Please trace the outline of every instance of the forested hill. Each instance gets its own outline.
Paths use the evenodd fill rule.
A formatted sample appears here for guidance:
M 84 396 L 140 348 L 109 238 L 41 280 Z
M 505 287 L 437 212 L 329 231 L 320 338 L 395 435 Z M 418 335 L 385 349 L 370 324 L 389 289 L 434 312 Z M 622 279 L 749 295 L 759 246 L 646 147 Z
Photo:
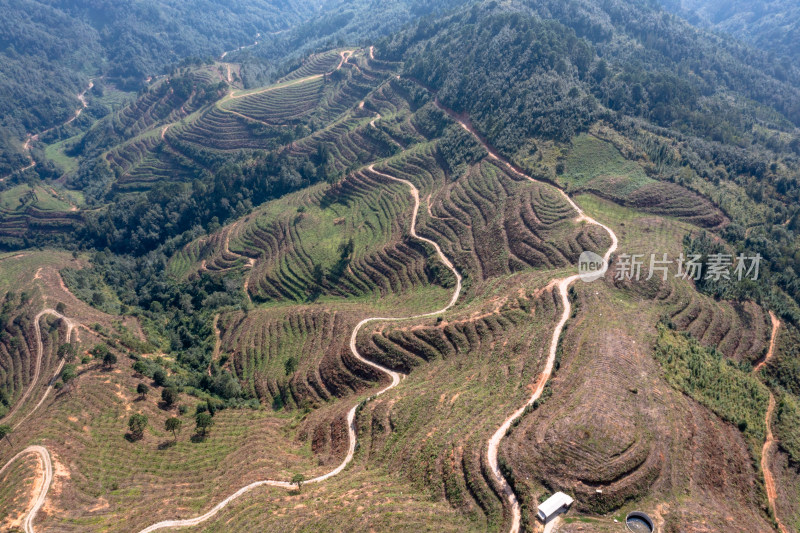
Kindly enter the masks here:
M 126 89 L 138 90 L 146 77 L 162 73 L 166 67 L 189 57 L 218 57 L 222 52 L 255 41 L 257 34 L 278 31 L 302 22 L 326 4 L 291 0 L 268 0 L 261 2 L 246 0 L 203 0 L 199 1 L 163 0 L 90 1 L 86 0 L 0 0 L 0 118 L 0 176 L 27 164 L 27 156 L 19 152 L 22 141 L 28 133 L 36 133 L 66 120 L 81 106 L 76 95 L 87 86 L 89 78 L 102 76 L 109 82 Z
M 271 81 L 277 76 L 292 68 L 293 65 L 284 63 L 286 59 L 299 61 L 305 52 L 349 44 L 368 45 L 383 37 L 400 29 L 413 20 L 420 18 L 431 18 L 470 2 L 466 0 L 440 0 L 433 2 L 426 0 L 384 0 L 380 2 L 369 0 L 339 0 L 324 10 L 320 10 L 306 21 L 261 41 L 257 46 L 247 48 L 231 55 L 231 60 L 241 62 L 244 81 L 247 86 L 262 85 Z
M 694 24 L 730 34 L 765 50 L 769 50 L 783 56 L 779 61 L 786 62 L 800 58 L 800 4 L 792 0 L 774 0 L 766 2 L 755 2 L 744 0 L 660 0 L 665 8 L 684 17 Z
M 774 128 L 791 130 L 800 123 L 800 70 L 794 65 L 774 64 L 767 54 L 705 32 L 645 2 L 607 0 L 600 5 L 575 0 L 567 2 L 546 0 L 534 2 L 516 2 L 509 8 L 492 2 L 475 5 L 470 11 L 434 22 L 423 21 L 413 30 L 401 34 L 382 46 L 388 59 L 405 59 L 408 73 L 440 92 L 440 98 L 455 110 L 468 113 L 499 148 L 518 149 L 524 137 L 543 136 L 565 140 L 594 119 L 598 103 L 611 110 L 713 140 L 734 144 L 741 135 L 751 135 L 752 120 L 769 121 Z
M 651 2 L 611 0 L 600 2 L 541 0 L 509 3 L 485 2 L 435 21 L 425 20 L 377 46 L 380 58 L 404 61 L 404 74 L 435 91 L 440 102 L 458 114 L 467 114 L 480 134 L 512 160 L 543 179 L 559 180 L 561 152 L 547 143 L 569 144 L 576 135 L 602 123 L 623 134 L 615 141 L 630 157 L 649 162 L 646 169 L 652 177 L 685 185 L 716 203 L 732 220 L 725 235 L 738 249 L 761 253 L 773 266 L 775 283 L 800 302 L 800 256 L 795 256 L 800 177 L 800 73 L 795 65 L 772 62 L 768 53 L 695 27 Z M 758 297 L 742 287 L 725 289 L 729 297 Z

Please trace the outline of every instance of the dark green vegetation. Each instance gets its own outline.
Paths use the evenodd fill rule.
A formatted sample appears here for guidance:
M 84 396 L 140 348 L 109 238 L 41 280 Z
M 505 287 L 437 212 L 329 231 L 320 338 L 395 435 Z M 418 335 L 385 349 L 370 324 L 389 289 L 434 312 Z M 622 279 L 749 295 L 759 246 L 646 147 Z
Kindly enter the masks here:
M 456 282 L 430 245 L 410 236 L 412 221 L 419 235 L 436 242 L 463 277 L 464 289 L 454 308 L 438 317 L 368 324 L 355 339 L 359 354 L 407 375 L 396 389 L 358 407 L 355 462 L 330 484 L 302 486 L 309 507 L 275 515 L 287 529 L 331 526 L 341 495 L 366 482 L 378 493 L 359 494 L 359 528 L 505 529 L 509 515 L 486 463 L 486 441 L 509 413 L 522 406 L 542 368 L 562 303 L 550 281 L 569 273 L 582 250 L 606 251 L 609 233 L 579 218 L 556 184 L 620 236 L 620 253 L 761 253 L 764 259 L 759 283 L 626 282 L 610 279 L 571 287 L 573 312 L 560 344 L 553 380 L 500 446 L 501 468 L 523 503 L 523 524 L 532 528 L 538 498 L 555 488 L 577 495 L 579 511 L 603 515 L 637 503 L 677 503 L 665 516 L 669 527 L 680 531 L 705 522 L 720 530 L 731 515 L 744 530 L 762 531 L 769 522 L 760 466 L 768 392 L 778 399 L 772 427 L 786 461 L 798 461 L 800 257 L 798 246 L 800 75 L 795 65 L 774 64 L 766 54 L 692 27 L 648 2 L 520 2 L 479 2 L 435 17 L 424 3 L 392 2 L 378 15 L 359 1 L 294 11 L 287 30 L 221 59 L 204 45 L 223 41 L 214 22 L 191 59 L 97 112 L 94 104 L 132 81 L 109 69 L 77 121 L 41 138 L 60 169 L 43 162 L 0 185 L 0 241 L 8 266 L 36 245 L 56 245 L 76 252 L 43 272 L 32 267 L 27 284 L 47 287 L 42 297 L 9 292 L 4 298 L 0 342 L 2 409 L 12 405 L 32 379 L 33 316 L 57 294 L 90 337 L 72 349 L 65 341 L 66 322 L 43 316 L 46 378 L 60 365 L 52 410 L 21 439 L 51 439 L 53 420 L 65 420 L 76 449 L 58 448 L 86 476 L 54 506 L 72 511 L 62 522 L 88 521 L 85 502 L 102 496 L 110 503 L 106 516 L 145 526 L 154 518 L 147 508 L 169 493 L 185 515 L 200 514 L 246 481 L 293 478 L 295 485 L 334 468 L 347 453 L 346 413 L 387 377 L 350 353 L 350 333 L 365 317 L 418 315 L 445 306 Z M 220 515 L 211 529 L 264 527 L 266 493 L 254 493 Z M 781 345 L 759 374 L 750 371 L 767 353 L 771 329 L 767 308 L 782 316 Z M 159 56 L 136 71 L 139 78 L 176 61 Z M 409 185 L 390 178 L 410 181 L 420 196 L 415 220 Z M 418 18 L 401 31 L 385 38 L 385 29 Z M 260 468 L 244 469 L 256 447 Z M 285 510 L 285 500 L 271 498 L 268 509 Z M 130 441 L 119 451 L 127 419 Z M 107 472 L 115 462 L 125 463 L 119 475 Z M 195 435 L 177 438 L 184 423 Z

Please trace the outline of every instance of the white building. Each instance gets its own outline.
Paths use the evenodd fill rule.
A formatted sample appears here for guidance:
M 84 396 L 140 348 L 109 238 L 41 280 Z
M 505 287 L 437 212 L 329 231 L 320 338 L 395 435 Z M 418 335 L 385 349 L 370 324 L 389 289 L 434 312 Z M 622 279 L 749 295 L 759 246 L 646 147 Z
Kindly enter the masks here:
M 567 510 L 571 506 L 574 501 L 571 497 L 561 492 L 557 492 L 538 506 L 538 518 L 544 523 L 546 523 L 559 514 Z

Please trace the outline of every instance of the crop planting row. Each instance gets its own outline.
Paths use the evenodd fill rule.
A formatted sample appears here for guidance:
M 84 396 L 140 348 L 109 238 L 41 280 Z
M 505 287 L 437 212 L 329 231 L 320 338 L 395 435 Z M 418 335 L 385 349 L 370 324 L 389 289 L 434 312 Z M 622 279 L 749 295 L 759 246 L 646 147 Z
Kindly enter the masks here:
M 656 214 L 676 217 L 701 227 L 711 228 L 718 227 L 726 221 L 725 217 L 711 202 L 695 193 L 677 184 L 666 182 L 656 182 L 639 188 L 622 201 L 623 204 L 630 205 Z
M 771 334 L 771 321 L 769 315 L 758 305 L 752 301 L 734 302 L 723 300 L 718 301 L 697 292 L 690 287 L 676 286 L 666 300 L 671 322 L 677 330 L 689 332 L 705 346 L 714 347 L 726 356 L 741 361 L 754 362 L 766 352 Z
M 14 531 L 11 525 L 11 521 L 21 521 L 24 513 L 29 507 L 30 495 L 37 483 L 38 469 L 38 456 L 29 454 L 12 463 L 0 477 L 0 527 L 5 531 Z
M 34 327 L 31 319 L 24 315 L 18 315 L 8 323 L 0 336 L 0 391 L 7 402 L 6 407 L 12 407 L 20 398 L 31 383 L 36 371 L 37 355 Z M 46 384 L 52 371 L 48 370 L 54 365 L 57 344 L 64 342 L 65 329 L 61 327 L 61 321 L 44 315 L 40 323 L 44 350 L 42 356 L 40 375 L 34 390 L 29 393 L 27 402 L 36 397 L 36 393 Z
M 390 82 L 385 84 L 380 87 L 366 98 L 364 107 L 368 110 L 374 113 L 379 113 L 383 116 L 387 116 L 397 114 L 406 114 L 410 112 L 411 108 L 409 103 L 400 92 L 395 89 L 394 83 L 391 79 Z
M 167 138 L 172 146 L 181 151 L 180 143 L 194 144 L 204 148 L 218 150 L 261 149 L 270 147 L 274 142 L 274 138 L 280 136 L 280 132 L 270 131 L 262 124 L 212 106 L 201 114 L 196 120 L 188 124 L 173 126 L 167 133 Z M 180 140 L 177 144 L 174 139 Z
M 289 217 L 259 219 L 244 228 L 234 248 L 257 260 L 250 279 L 250 293 L 255 299 L 303 301 L 316 293 L 343 297 L 403 292 L 429 283 L 426 268 L 428 252 L 416 242 L 403 237 L 407 230 L 410 201 L 407 189 L 400 184 L 358 171 L 331 188 L 322 199 L 322 206 L 311 206 L 303 212 Z M 344 247 L 352 238 L 352 250 L 349 254 Z
M 302 82 L 226 101 L 220 105 L 226 110 L 230 110 L 253 119 L 275 125 L 284 125 L 297 121 L 319 105 L 326 84 L 322 78 L 316 78 Z
M 185 159 L 175 155 L 168 150 L 162 150 L 156 153 L 151 153 L 133 169 L 118 180 L 118 188 L 125 190 L 140 190 L 149 189 L 155 182 L 183 181 L 192 178 L 195 174 L 195 170 L 185 164 Z
M 446 181 L 445 173 L 439 162 L 435 144 L 431 143 L 425 143 L 404 152 L 384 162 L 378 169 L 393 176 L 410 181 L 420 190 L 422 194 L 426 192 L 435 191 L 439 194 L 438 190 L 444 186 Z M 420 211 L 425 211 L 422 207 Z
M 487 530 L 497 529 L 502 518 L 503 509 L 483 460 L 486 440 L 506 414 L 518 406 L 541 370 L 546 355 L 549 336 L 560 308 L 557 294 L 548 290 L 541 293 L 513 296 L 498 309 L 480 312 L 477 316 L 448 317 L 440 323 L 431 320 L 418 324 L 382 324 L 364 331 L 358 338 L 359 351 L 372 360 L 393 368 L 410 373 L 397 397 L 376 400 L 359 421 L 359 427 L 368 427 L 368 435 L 363 437 L 362 447 L 370 462 L 408 475 L 415 484 L 427 487 L 434 500 L 442 499 Z
M 348 120 L 339 122 L 328 128 L 319 131 L 306 138 L 292 144 L 292 153 L 296 155 L 305 155 L 311 157 L 315 157 L 321 146 L 326 154 L 330 172 L 343 174 L 350 170 L 389 155 L 394 151 L 393 145 L 384 139 L 379 138 L 374 130 L 367 125 L 354 127 L 355 120 Z
M 314 54 L 305 59 L 300 67 L 278 80 L 279 83 L 316 75 L 324 74 L 333 71 L 337 66 L 341 60 L 341 56 L 339 52 L 333 50 L 318 54 Z
M 247 389 L 264 403 L 278 407 L 317 406 L 336 397 L 343 397 L 368 387 L 369 383 L 353 373 L 341 358 L 348 350 L 349 333 L 355 325 L 354 319 L 345 312 L 314 307 L 275 311 L 269 310 L 258 310 L 245 315 L 239 312 L 224 314 L 218 323 L 221 333 L 221 351 L 231 356 L 231 369 Z
M 264 478 L 291 478 L 293 472 L 317 473 L 301 444 L 293 441 L 293 430 L 286 426 L 286 418 L 276 417 L 272 412 L 243 409 L 229 409 L 217 412 L 209 437 L 201 442 L 192 442 L 194 405 L 197 399 L 184 396 L 179 400 L 190 408 L 186 415 L 158 408 L 157 389 L 143 400 L 136 394 L 136 385 L 142 381 L 154 386 L 146 378 L 138 377 L 126 365 L 117 372 L 93 372 L 80 375 L 73 383 L 74 390 L 58 392 L 59 399 L 41 417 L 26 426 L 45 442 L 53 455 L 68 464 L 72 477 L 64 492 L 51 493 L 48 498 L 59 512 L 44 516 L 43 529 L 73 528 L 76 521 L 81 522 L 81 531 L 135 531 L 159 519 L 193 516 L 217 502 L 220 497 L 247 483 Z M 144 413 L 149 419 L 143 440 L 131 444 L 124 437 L 125 422 L 131 413 Z M 164 430 L 164 419 L 178 415 L 183 421 L 183 427 L 176 437 Z M 86 510 L 98 508 L 98 502 L 104 503 L 99 512 Z
M 174 254 L 170 259 L 167 266 L 167 271 L 171 276 L 180 278 L 189 273 L 194 266 L 201 261 L 201 256 L 205 248 L 205 240 L 201 239 L 197 239 L 192 241 Z
M 0 238 L 8 238 L 12 240 L 19 240 L 18 245 L 26 244 L 22 239 L 33 232 L 41 234 L 57 234 L 72 231 L 78 226 L 81 220 L 80 212 L 43 211 L 29 205 L 24 212 L 6 212 L 0 209 Z
M 322 124 L 328 124 L 350 109 L 354 107 L 382 82 L 382 78 L 376 78 L 368 77 L 365 71 L 359 70 L 353 73 L 353 67 L 349 66 L 341 71 L 346 78 L 340 82 L 328 83 L 318 108 L 312 113 L 311 120 L 315 119 Z
M 299 493 L 286 494 L 285 489 L 264 488 L 250 493 L 232 503 L 229 507 L 197 528 L 197 532 L 214 533 L 233 531 L 340 531 L 345 527 L 350 531 L 434 531 L 442 533 L 461 533 L 479 530 L 445 502 L 432 500 L 394 472 L 385 472 L 378 468 L 368 470 L 357 468 L 347 470 L 347 476 L 335 476 L 324 483 L 304 485 Z
M 153 136 L 148 136 L 132 140 L 108 152 L 105 157 L 108 162 L 111 169 L 116 175 L 123 175 L 128 172 L 146 158 L 159 143 L 159 139 Z
M 177 97 L 169 87 L 165 86 L 148 92 L 134 102 L 113 115 L 109 120 L 112 130 L 125 138 L 132 138 L 143 133 L 157 124 L 176 120 L 190 111 L 190 107 L 185 106 L 184 101 Z
M 486 160 L 468 168 L 466 172 L 447 184 L 430 199 L 430 213 L 421 229 L 422 234 L 442 244 L 444 250 L 466 272 L 483 279 L 529 268 L 555 268 L 575 264 L 582 250 L 602 250 L 607 240 L 605 233 L 591 226 L 578 226 L 573 221 L 577 214 L 556 190 L 546 185 L 513 178 L 492 161 Z M 413 160 L 403 159 L 393 167 L 394 176 L 414 178 L 422 189 L 428 185 L 427 180 L 441 180 L 442 170 L 434 170 L 437 160 L 431 156 Z M 407 162 L 411 165 L 406 171 L 402 164 Z

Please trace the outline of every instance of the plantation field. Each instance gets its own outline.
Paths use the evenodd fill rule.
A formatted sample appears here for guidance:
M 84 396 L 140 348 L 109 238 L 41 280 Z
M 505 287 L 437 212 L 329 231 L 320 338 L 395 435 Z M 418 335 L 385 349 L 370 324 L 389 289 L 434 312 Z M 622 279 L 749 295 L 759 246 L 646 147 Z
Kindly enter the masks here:
M 347 470 L 346 475 L 334 478 L 323 484 L 304 485 L 301 491 L 288 493 L 279 489 L 259 489 L 236 501 L 218 517 L 202 525 L 186 529 L 193 532 L 220 532 L 258 528 L 279 532 L 340 531 L 345 523 L 348 530 L 367 533 L 373 531 L 403 531 L 408 532 L 431 531 L 456 532 L 483 531 L 483 529 L 471 523 L 445 502 L 432 500 L 396 472 L 386 472 L 380 469 L 355 466 Z
M 7 212 L 22 211 L 29 207 L 42 211 L 71 211 L 79 199 L 74 196 L 72 191 L 61 190 L 60 192 L 51 187 L 39 186 L 31 187 L 27 185 L 18 185 L 0 193 L 0 209 Z
M 571 194 L 523 175 L 436 106 L 422 88 L 395 76 L 398 65 L 374 63 L 367 52 L 334 50 L 313 55 L 273 86 L 223 92 L 228 67 L 222 63 L 182 72 L 199 86 L 219 87 L 210 100 L 157 85 L 104 124 L 125 138 L 102 155 L 114 177 L 114 192 L 132 193 L 226 169 L 221 160 L 249 166 L 260 150 L 276 150 L 273 164 L 302 160 L 289 193 L 254 206 L 242 195 L 239 215 L 180 247 L 165 264 L 169 282 L 143 290 L 165 292 L 133 317 L 117 316 L 124 309 L 109 283 L 81 272 L 86 260 L 56 252 L 0 255 L 0 292 L 17 287 L 27 292 L 5 297 L 10 317 L 0 344 L 0 382 L 9 405 L 30 389 L 25 410 L 49 392 L 38 413 L 14 432 L 15 446 L 0 446 L 0 465 L 25 443 L 42 443 L 53 457 L 57 475 L 39 526 L 63 531 L 131 531 L 162 520 L 200 516 L 236 490 L 258 480 L 310 479 L 334 471 L 334 477 L 288 490 L 259 486 L 194 530 L 338 530 L 345 523 L 354 530 L 505 531 L 513 517 L 487 457 L 487 444 L 499 426 L 530 397 L 545 371 L 554 328 L 566 310 L 550 381 L 499 443 L 499 466 L 521 503 L 523 529 L 536 530 L 536 504 L 555 489 L 577 497 L 564 530 L 606 531 L 630 509 L 644 509 L 668 530 L 770 530 L 761 448 L 772 426 L 784 445 L 771 459 L 785 479 L 800 440 L 790 429 L 800 412 L 790 401 L 781 401 L 775 424 L 765 421 L 770 390 L 761 380 L 782 365 L 780 353 L 760 375 L 750 370 L 769 353 L 771 316 L 754 301 L 733 302 L 705 296 L 671 266 L 664 281 L 645 264 L 639 280 L 616 279 L 621 253 L 679 257 L 685 234 L 726 224 L 726 217 L 707 200 L 676 183 L 655 179 L 605 130 L 580 135 L 562 146 L 564 161 L 552 158 L 554 181 Z M 33 388 L 36 312 L 61 304 L 77 330 L 75 379 L 57 378 L 58 351 L 72 322 L 42 315 L 42 377 Z M 0 208 L 20 211 L 27 200 L 40 211 L 67 212 L 74 204 L 54 192 L 18 186 L 0 195 Z M 568 286 L 552 283 L 573 275 L 582 251 L 607 251 L 618 236 L 619 246 L 603 279 Z M 0 521 L 20 507 L 20 492 L 0 489 Z M 205 439 L 192 428 L 195 412 L 214 411 L 214 425 Z M 139 412 L 148 418 L 141 440 L 126 435 L 128 417 Z M 31 464 L 19 462 L 3 478 L 29 484 Z M 104 365 L 88 351 L 105 341 L 119 361 Z M 175 405 L 159 401 L 166 382 L 181 385 Z M 164 428 L 170 416 L 184 423 L 177 436 Z M 791 494 L 782 494 L 784 513 L 792 513 Z M 176 325 L 176 335 L 144 335 Z
M 562 162 L 563 172 L 557 176 L 557 182 L 571 191 L 578 193 L 586 191 L 614 201 L 620 204 L 635 207 L 658 215 L 675 217 L 701 227 L 717 227 L 725 223 L 726 217 L 706 199 L 675 183 L 653 179 L 646 174 L 641 161 L 626 159 L 617 147 L 609 141 L 592 134 L 582 134 L 572 139 L 572 145 Z
M 0 476 L 0 527 L 6 531 L 18 530 L 27 512 L 30 508 L 30 495 L 36 484 L 41 482 L 38 480 L 40 467 L 36 456 L 28 455 L 11 465 Z
M 582 134 L 573 139 L 572 149 L 568 153 L 564 162 L 564 172 L 559 181 L 569 188 L 579 189 L 583 188 L 607 191 L 608 196 L 623 197 L 632 193 L 643 186 L 653 183 L 652 179 L 647 176 L 641 166 L 632 161 L 625 159 L 619 151 L 609 143 L 589 134 Z
M 709 380 L 683 381 L 697 374 L 678 368 L 675 356 L 653 357 L 654 348 L 668 353 L 667 338 L 681 346 L 687 342 L 679 332 L 659 333 L 655 325 L 666 316 L 680 317 L 688 301 L 716 319 L 714 330 L 734 329 L 733 337 L 741 336 L 742 343 L 726 353 L 753 362 L 766 350 L 762 325 L 738 322 L 734 304 L 714 301 L 697 294 L 688 282 L 675 278 L 673 268 L 666 283 L 658 275 L 649 281 L 616 281 L 614 263 L 604 280 L 574 285 L 575 317 L 567 324 L 555 373 L 536 409 L 526 415 L 501 446 L 500 458 L 509 468 L 516 494 L 523 494 L 523 520 L 533 524 L 536 504 L 553 490 L 563 490 L 576 496 L 578 512 L 618 517 L 637 508 L 679 529 L 692 529 L 704 524 L 716 530 L 734 523 L 743 530 L 769 530 L 760 509 L 766 498 L 757 464 L 764 435 L 765 392 L 762 384 L 735 365 L 708 354 L 690 364 L 693 370 L 701 363 L 714 378 L 725 383 L 723 396 Z M 677 221 L 644 214 L 583 194 L 575 199 L 587 212 L 613 227 L 620 240 L 620 250 L 626 253 L 681 253 L 681 237 L 690 227 Z M 728 337 L 718 332 L 708 345 L 725 347 Z M 602 522 L 580 524 L 587 530 L 605 531 L 607 526 Z M 751 310 L 762 320 L 765 314 L 755 304 Z M 690 497 L 674 502 L 675 494 L 686 494 Z M 711 354 L 697 344 L 696 353 Z M 726 483 L 720 483 L 719 472 L 725 472 Z M 696 504 L 701 493 L 704 505 Z
M 68 174 L 74 172 L 78 167 L 78 158 L 69 156 L 65 152 L 66 147 L 72 143 L 78 141 L 80 136 L 76 134 L 76 136 L 45 146 L 45 156 L 56 164 L 63 172 Z
M 49 506 L 60 511 L 47 517 L 42 526 L 85 531 L 128 531 L 138 526 L 143 527 L 159 517 L 171 517 L 181 513 L 193 515 L 209 506 L 217 494 L 230 492 L 243 483 L 266 477 L 291 478 L 297 471 L 311 475 L 322 469 L 311 455 L 309 444 L 296 440 L 298 417 L 269 411 L 225 410 L 215 415 L 215 424 L 205 441 L 192 443 L 194 400 L 183 396 L 179 401 L 193 409 L 182 417 L 175 411 L 158 408 L 158 388 L 145 400 L 137 400 L 136 385 L 143 380 L 130 369 L 130 361 L 123 360 L 118 368 L 110 372 L 101 370 L 98 363 L 91 364 L 77 379 L 73 391 L 56 395 L 52 405 L 18 431 L 17 439 L 41 441 L 48 447 L 56 465 L 56 480 Z M 149 421 L 144 440 L 133 443 L 124 439 L 127 417 L 134 412 L 145 413 Z M 172 434 L 164 430 L 164 419 L 177 415 L 185 421 L 175 444 Z

